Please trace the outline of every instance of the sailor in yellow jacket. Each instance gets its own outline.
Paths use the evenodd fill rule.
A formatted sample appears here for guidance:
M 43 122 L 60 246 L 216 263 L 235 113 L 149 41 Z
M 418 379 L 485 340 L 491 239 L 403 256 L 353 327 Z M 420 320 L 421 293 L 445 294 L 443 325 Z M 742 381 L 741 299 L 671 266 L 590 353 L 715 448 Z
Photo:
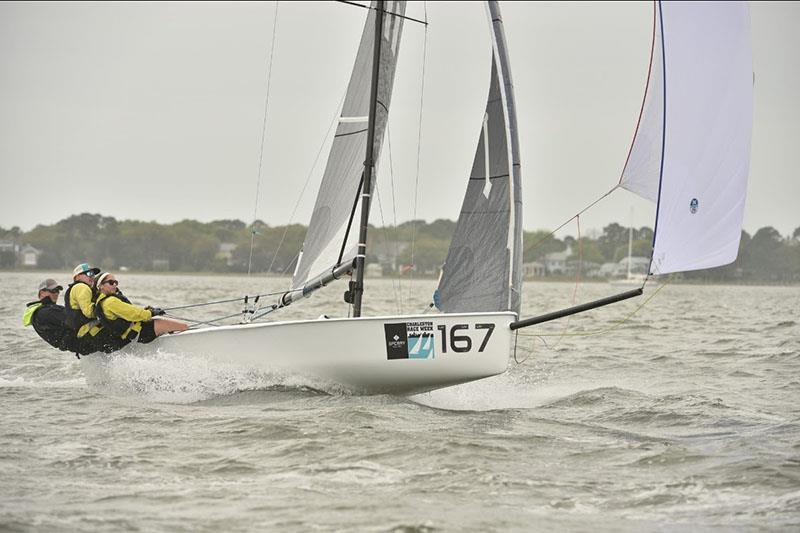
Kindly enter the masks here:
M 161 318 L 154 320 L 154 316 L 164 315 L 164 311 L 158 308 L 148 307 L 143 308 L 132 304 L 118 289 L 118 283 L 113 274 L 106 272 L 96 277 L 96 284 L 98 295 L 95 301 L 95 309 L 98 319 L 103 327 L 104 351 L 111 352 L 121 348 L 134 340 L 143 343 L 151 342 L 164 333 L 171 333 L 187 330 L 188 326 L 184 323 L 169 319 Z
M 73 271 L 73 283 L 69 285 L 64 295 L 66 316 L 65 325 L 70 330 L 72 337 L 72 345 L 75 349 L 76 354 L 83 355 L 102 350 L 98 335 L 102 329 L 96 318 L 94 306 L 95 292 L 95 284 L 93 276 L 99 273 L 101 269 L 92 267 L 87 263 L 80 263 Z

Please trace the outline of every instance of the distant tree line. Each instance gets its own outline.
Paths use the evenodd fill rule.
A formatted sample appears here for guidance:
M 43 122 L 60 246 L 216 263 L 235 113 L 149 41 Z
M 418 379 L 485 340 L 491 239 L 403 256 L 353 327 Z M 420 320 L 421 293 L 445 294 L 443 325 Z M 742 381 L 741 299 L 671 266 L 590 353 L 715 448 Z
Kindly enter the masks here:
M 307 228 L 299 224 L 271 227 L 259 220 L 250 225 L 238 220 L 218 220 L 206 223 L 190 220 L 169 224 L 117 219 L 96 214 L 85 213 L 67 218 L 51 225 L 39 225 L 26 233 L 16 227 L 9 229 L 0 228 L 0 269 L 24 268 L 18 253 L 25 246 L 35 248 L 36 262 L 31 268 L 54 270 L 70 269 L 76 264 L 86 261 L 106 269 L 126 269 L 135 271 L 214 272 L 246 272 L 249 264 L 252 272 L 292 274 Z M 684 273 L 682 279 L 715 282 L 745 282 L 800 283 L 800 226 L 789 236 L 783 236 L 772 227 L 763 227 L 753 235 L 743 232 L 738 258 L 733 264 L 720 268 Z M 411 221 L 395 226 L 370 228 L 368 262 L 381 265 L 384 274 L 414 271 L 421 274 L 435 275 L 445 260 L 449 243 L 455 228 L 455 221 L 437 220 L 430 223 Z M 629 229 L 613 222 L 606 226 L 599 235 L 577 239 L 570 236 L 560 239 L 546 231 L 525 232 L 523 262 L 542 262 L 549 254 L 570 250 L 568 261 L 588 265 L 618 262 L 627 256 Z M 633 256 L 649 257 L 653 234 L 651 227 L 633 229 Z

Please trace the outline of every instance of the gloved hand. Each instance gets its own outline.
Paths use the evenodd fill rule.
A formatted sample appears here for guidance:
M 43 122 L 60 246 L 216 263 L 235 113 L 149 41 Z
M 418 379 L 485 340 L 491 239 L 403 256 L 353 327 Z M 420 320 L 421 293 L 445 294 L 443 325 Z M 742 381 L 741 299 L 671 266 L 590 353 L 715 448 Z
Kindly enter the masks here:
M 152 316 L 160 316 L 165 314 L 164 310 L 160 308 L 150 306 L 146 306 L 148 307 L 144 308 L 150 311 Z

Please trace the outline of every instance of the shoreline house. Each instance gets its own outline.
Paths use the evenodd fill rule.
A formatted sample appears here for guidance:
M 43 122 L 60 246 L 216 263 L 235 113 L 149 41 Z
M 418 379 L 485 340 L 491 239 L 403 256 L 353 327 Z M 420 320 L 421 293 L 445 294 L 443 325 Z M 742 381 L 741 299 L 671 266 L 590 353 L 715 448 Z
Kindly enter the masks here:
M 567 246 L 566 250 L 559 252 L 553 252 L 544 256 L 544 270 L 546 275 L 561 275 L 567 273 L 567 260 L 572 254 L 571 246 Z
M 234 257 L 234 253 L 237 247 L 236 243 L 225 242 L 221 242 L 218 247 L 218 251 L 215 255 L 215 258 L 225 262 L 226 266 L 230 267 L 234 265 L 235 262 Z
M 523 269 L 523 278 L 540 278 L 546 276 L 546 271 L 545 266 L 543 263 L 536 261 L 531 262 L 523 263 L 522 267 Z
M 28 268 L 37 268 L 39 265 L 39 259 L 42 254 L 42 251 L 30 245 L 21 246 L 13 241 L 0 241 L 0 267 L 7 268 L 21 267 Z
M 43 252 L 30 245 L 25 245 L 19 252 L 18 256 L 20 265 L 27 268 L 34 268 L 38 266 L 39 258 Z

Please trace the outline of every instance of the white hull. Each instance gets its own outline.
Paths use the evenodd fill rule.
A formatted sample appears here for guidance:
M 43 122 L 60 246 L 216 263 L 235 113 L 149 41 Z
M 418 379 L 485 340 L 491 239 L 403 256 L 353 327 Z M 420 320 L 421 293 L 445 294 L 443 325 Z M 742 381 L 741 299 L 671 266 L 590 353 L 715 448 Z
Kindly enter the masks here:
M 278 372 L 309 377 L 310 384 L 339 385 L 355 392 L 413 394 L 466 382 L 502 373 L 506 370 L 513 335 L 508 325 L 517 318 L 513 312 L 499 313 L 474 313 L 331 319 L 238 325 L 199 329 L 162 337 L 150 344 L 135 346 L 135 352 L 160 350 L 164 352 L 187 354 L 253 371 Z

